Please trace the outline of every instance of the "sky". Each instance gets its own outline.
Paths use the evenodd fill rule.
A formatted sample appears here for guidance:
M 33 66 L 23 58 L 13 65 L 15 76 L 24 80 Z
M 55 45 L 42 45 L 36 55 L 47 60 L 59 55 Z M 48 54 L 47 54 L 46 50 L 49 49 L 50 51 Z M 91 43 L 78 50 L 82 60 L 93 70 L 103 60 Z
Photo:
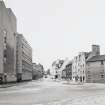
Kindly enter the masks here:
M 80 52 L 85 51 L 91 51 L 91 46 L 92 44 L 96 44 L 100 45 L 101 49 L 101 54 L 105 54 L 105 0 L 4 0 L 6 4 L 6 6 L 12 9 L 17 18 L 18 32 L 23 34 L 32 47 L 33 49 L 33 62 L 40 63 L 44 65 L 45 69 L 49 68 L 54 60 L 61 58 L 59 59 L 65 59 L 67 56 L 70 60 Z

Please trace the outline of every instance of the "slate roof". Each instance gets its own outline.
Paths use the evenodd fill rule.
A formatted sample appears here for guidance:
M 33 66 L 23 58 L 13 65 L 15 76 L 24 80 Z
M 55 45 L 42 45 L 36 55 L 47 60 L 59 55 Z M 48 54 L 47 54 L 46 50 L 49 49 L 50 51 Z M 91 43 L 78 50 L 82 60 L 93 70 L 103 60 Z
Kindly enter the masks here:
M 100 61 L 105 61 L 105 55 L 97 55 L 99 56 L 94 56 L 91 58 L 87 60 L 87 62 L 91 62 Z

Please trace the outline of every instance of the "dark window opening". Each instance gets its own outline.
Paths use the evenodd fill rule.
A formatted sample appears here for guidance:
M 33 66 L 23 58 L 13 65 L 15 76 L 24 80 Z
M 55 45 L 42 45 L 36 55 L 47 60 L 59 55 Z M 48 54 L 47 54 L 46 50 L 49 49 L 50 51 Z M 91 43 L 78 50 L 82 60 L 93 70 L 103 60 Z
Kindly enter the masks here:
M 4 43 L 8 42 L 7 41 L 7 38 L 5 36 L 4 38 Z
M 104 74 L 101 74 L 101 78 L 104 78 Z
M 6 58 L 7 57 L 6 50 L 4 50 L 4 57 Z

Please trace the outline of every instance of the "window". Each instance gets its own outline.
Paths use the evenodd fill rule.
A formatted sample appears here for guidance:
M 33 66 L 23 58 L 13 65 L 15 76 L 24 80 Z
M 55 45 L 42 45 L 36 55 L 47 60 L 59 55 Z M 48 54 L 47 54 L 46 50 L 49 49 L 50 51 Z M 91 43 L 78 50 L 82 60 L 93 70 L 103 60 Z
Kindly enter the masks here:
M 7 35 L 7 34 L 6 30 L 3 30 L 3 34 L 5 38 Z
M 4 37 L 4 43 L 8 42 L 7 41 L 7 37 Z
M 3 33 L 4 39 L 5 44 L 6 43 L 7 35 L 7 33 L 4 29 Z
M 101 74 L 101 78 L 104 78 L 104 74 Z
M 85 76 L 83 76 L 83 82 L 85 80 Z
M 89 79 L 91 76 L 92 75 L 88 75 Z
M 7 53 L 5 49 L 4 51 L 4 55 L 5 59 L 7 57 Z
M 4 44 L 4 50 L 8 49 L 7 48 L 7 46 L 5 42 Z
M 5 64 L 7 60 L 5 56 L 4 58 L 4 62 Z
M 7 33 L 6 30 L 3 30 L 3 41 L 4 41 L 4 50 L 6 50 L 7 49 Z M 5 55 L 5 54 L 4 55 Z M 4 56 L 5 57 L 5 56 Z
M 86 78 L 91 79 L 91 75 L 87 75 L 88 77 Z
M 88 79 L 91 79 L 89 76 Z
M 80 62 L 81 55 L 79 55 L 79 60 Z

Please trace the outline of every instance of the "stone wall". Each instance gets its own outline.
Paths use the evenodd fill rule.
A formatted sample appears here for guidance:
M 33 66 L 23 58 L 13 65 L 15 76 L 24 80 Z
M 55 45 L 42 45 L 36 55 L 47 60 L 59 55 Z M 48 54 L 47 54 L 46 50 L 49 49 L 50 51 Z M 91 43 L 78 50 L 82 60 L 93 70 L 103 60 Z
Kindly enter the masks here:
M 104 83 L 105 81 L 105 60 L 104 62 L 102 61 L 98 61 L 94 62 L 88 62 L 86 66 L 86 82 L 94 83 L 98 82 L 96 83 Z

